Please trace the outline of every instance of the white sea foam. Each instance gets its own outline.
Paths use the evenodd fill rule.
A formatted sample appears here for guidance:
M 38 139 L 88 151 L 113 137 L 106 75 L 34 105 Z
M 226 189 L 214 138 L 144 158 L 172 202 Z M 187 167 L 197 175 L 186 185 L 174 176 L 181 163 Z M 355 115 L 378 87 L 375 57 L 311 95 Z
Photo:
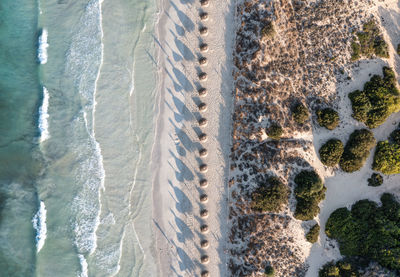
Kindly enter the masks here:
M 78 277 L 88 277 L 88 266 L 87 262 L 85 258 L 82 254 L 80 254 L 78 255 L 80 262 L 81 267 L 81 271 L 78 275 Z
M 43 99 L 42 104 L 39 109 L 39 122 L 38 126 L 40 131 L 40 141 L 42 142 L 48 139 L 49 138 L 48 121 L 49 116 L 48 112 L 49 102 L 49 94 L 47 89 L 43 85 Z
M 47 235 L 46 216 L 47 213 L 45 205 L 43 201 L 40 201 L 40 206 L 38 211 L 34 216 L 32 220 L 33 226 L 33 227 L 36 231 L 36 242 L 37 252 L 39 252 L 42 248 L 44 246 Z
M 77 152 L 80 163 L 76 177 L 76 181 L 81 187 L 78 194 L 73 201 L 72 208 L 75 214 L 74 230 L 75 236 L 75 243 L 79 253 L 91 254 L 96 250 L 97 244 L 97 238 L 96 233 L 100 220 L 100 215 L 101 205 L 100 198 L 101 190 L 104 189 L 104 183 L 105 173 L 103 165 L 103 160 L 100 147 L 95 138 L 94 127 L 94 119 L 96 84 L 102 63 L 103 48 L 101 40 L 103 36 L 101 26 L 101 1 L 97 0 L 91 0 L 86 7 L 85 12 L 80 20 L 79 27 L 76 31 L 71 44 L 67 57 L 67 68 L 68 74 L 74 78 L 75 87 L 78 89 L 83 101 L 83 109 L 77 124 L 84 124 L 87 132 L 87 140 L 78 142 L 83 148 Z
M 47 48 L 49 47 L 48 40 L 48 33 L 46 29 L 42 29 L 41 35 L 39 36 L 38 43 L 38 59 L 40 64 L 46 64 L 47 62 L 48 57 L 47 52 Z

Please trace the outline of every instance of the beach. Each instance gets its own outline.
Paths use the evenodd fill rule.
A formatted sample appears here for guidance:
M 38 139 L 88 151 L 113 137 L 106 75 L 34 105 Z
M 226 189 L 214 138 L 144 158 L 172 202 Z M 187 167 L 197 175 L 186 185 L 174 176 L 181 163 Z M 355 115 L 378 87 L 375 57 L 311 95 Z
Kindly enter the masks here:
M 13 272 L 10 276 L 172 276 L 176 275 L 227 276 L 227 237 L 229 233 L 227 204 L 228 158 L 230 150 L 232 95 L 232 57 L 234 34 L 234 8 L 230 0 L 201 7 L 200 1 L 80 0 L 76 1 L 42 1 L 15 12 L 8 22 L 30 13 L 16 28 L 29 25 L 15 42 L 25 53 L 26 63 L 20 73 L 29 81 L 2 85 L 17 92 L 13 101 L 25 99 L 24 105 L 10 112 L 21 131 L 3 128 L 9 135 L 3 137 L 9 156 L 16 155 L 15 165 L 9 165 L 3 175 L 4 215 L 0 236 L 2 240 L 2 257 L 0 265 Z M 15 223 L 21 226 L 19 242 L 10 232 Z M 201 87 L 208 89 L 206 95 L 198 95 Z M 200 19 L 200 12 L 208 12 L 207 18 Z M 207 43 L 207 49 L 199 50 L 200 43 Z M 23 253 L 12 249 L 18 245 L 24 249 Z M 206 140 L 200 141 L 201 132 L 207 135 Z M 4 71 L 4 76 L 11 75 L 10 68 Z M 11 2 L 4 7 L 13 9 Z
M 157 123 L 157 141 L 153 151 L 152 164 L 155 174 L 153 187 L 154 203 L 153 217 L 156 230 L 156 238 L 157 256 L 160 262 L 159 276 L 199 276 L 207 272 L 212 276 L 228 276 L 227 265 L 227 237 L 228 232 L 227 219 L 227 174 L 231 127 L 232 85 L 232 72 L 230 55 L 233 43 L 233 8 L 230 0 L 219 3 L 212 2 L 206 7 L 202 7 L 198 1 L 177 2 L 164 3 L 159 24 L 158 34 L 160 82 L 159 115 Z M 198 29 L 203 26 L 208 27 L 208 35 L 200 34 Z M 201 52 L 198 46 L 202 43 L 208 43 L 208 50 Z M 207 72 L 207 80 L 198 80 L 200 72 Z M 202 21 L 198 15 L 202 12 L 207 12 L 209 17 Z M 203 87 L 207 89 L 207 95 L 200 96 L 198 90 Z M 207 65 L 200 65 L 198 59 L 206 56 Z M 203 133 L 207 135 L 206 141 L 201 142 L 198 136 Z M 201 118 L 207 119 L 206 126 L 198 126 Z M 207 172 L 201 172 L 199 166 L 207 164 Z M 200 103 L 206 104 L 206 110 L 199 110 Z M 199 152 L 202 148 L 208 150 L 204 157 Z M 201 186 L 200 180 L 207 180 L 207 185 Z M 208 226 L 208 231 L 200 230 L 204 225 Z M 208 215 L 201 215 L 202 210 L 207 210 Z M 201 244 L 207 240 L 207 247 Z M 206 194 L 207 200 L 201 199 Z
M 362 89 L 375 73 L 381 75 L 383 66 L 391 66 L 398 81 L 400 74 L 400 5 L 394 0 L 277 1 L 261 0 L 92 0 L 19 2 L 4 0 L 0 10 L 0 41 L 2 65 L 0 71 L 1 136 L 0 141 L 0 269 L 8 276 L 86 277 L 91 276 L 239 276 L 261 276 L 272 270 L 276 276 L 316 277 L 323 264 L 342 259 L 338 243 L 325 234 L 325 225 L 332 212 L 341 207 L 350 208 L 357 200 L 368 199 L 379 203 L 382 193 L 389 192 L 400 198 L 398 174 L 383 176 L 383 186 L 374 187 L 367 185 L 372 169 L 374 154 L 372 150 L 363 166 L 350 175 L 336 165 L 328 167 L 321 162 L 319 150 L 332 137 L 346 144 L 352 131 L 368 126 L 354 118 L 349 92 Z M 388 44 L 388 58 L 371 54 L 353 59 L 355 34 L 361 30 L 368 19 L 377 24 L 375 43 L 382 37 Z M 302 171 L 314 171 L 321 180 L 321 198 L 304 201 L 310 215 L 297 217 L 299 201 L 296 178 Z M 257 206 L 258 189 L 281 184 L 280 195 L 275 195 L 279 205 L 266 210 Z M 393 113 L 379 126 L 371 129 L 376 142 L 386 140 L 399 123 L 398 113 Z M 338 112 L 338 125 L 332 130 L 321 125 L 317 111 L 328 107 Z M 302 122 L 295 121 L 294 110 L 300 104 L 304 106 L 306 116 Z M 317 223 L 319 232 L 315 242 L 310 242 L 306 236 Z M 270 133 L 272 127 L 278 128 L 279 134 Z

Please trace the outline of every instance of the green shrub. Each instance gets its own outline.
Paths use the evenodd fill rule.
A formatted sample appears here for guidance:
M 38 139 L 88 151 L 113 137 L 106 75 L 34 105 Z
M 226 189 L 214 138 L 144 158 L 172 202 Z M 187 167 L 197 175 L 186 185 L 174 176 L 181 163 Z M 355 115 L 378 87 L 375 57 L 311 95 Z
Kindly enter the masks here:
M 320 126 L 327 128 L 328 130 L 332 130 L 336 128 L 338 126 L 339 122 L 339 117 L 338 113 L 334 110 L 330 108 L 324 108 L 326 109 L 318 110 L 317 113 L 317 120 Z
M 398 144 L 400 145 L 400 129 L 397 129 L 393 131 L 390 136 L 390 139 L 393 143 Z
M 370 151 L 374 146 L 376 142 L 372 132 L 366 129 L 362 129 L 360 130 L 355 130 L 350 136 L 348 141 L 345 146 L 343 154 L 340 160 L 339 164 L 342 170 L 346 172 L 353 172 L 359 170 L 364 164 L 370 153 Z
M 317 224 L 315 224 L 309 231 L 306 235 L 306 237 L 307 241 L 311 243 L 315 243 L 318 239 L 320 230 L 320 226 Z
M 371 20 L 363 25 L 363 31 L 357 32 L 357 36 L 353 38 L 353 40 L 351 44 L 352 52 L 351 60 L 354 61 L 360 58 L 362 55 L 371 58 L 374 54 L 379 57 L 389 58 L 389 53 L 388 46 L 383 37 L 379 29 L 379 28 L 374 20 Z
M 383 183 L 383 179 L 382 175 L 375 173 L 373 173 L 369 179 L 368 177 L 368 186 L 376 187 L 382 185 Z
M 332 167 L 338 164 L 343 153 L 344 149 L 343 143 L 338 139 L 331 139 L 325 143 L 320 149 L 319 151 L 320 159 L 323 164 L 327 166 L 331 166 Z
M 319 273 L 319 277 L 331 277 L 335 276 L 342 277 L 356 277 L 360 276 L 359 269 L 358 271 L 359 266 L 353 262 L 351 262 L 344 260 L 342 260 L 335 263 L 334 262 L 330 262 L 326 264 L 320 269 Z
M 303 220 L 310 220 L 314 218 L 319 212 L 319 202 L 325 198 L 325 193 L 326 189 L 323 184 L 321 179 L 315 171 L 304 170 L 297 174 L 294 180 L 296 187 L 294 191 L 297 200 L 296 209 L 294 215 L 296 219 Z
M 277 124 L 273 123 L 269 128 L 267 128 L 266 132 L 267 134 L 271 139 L 278 140 L 280 139 L 283 133 L 283 131 L 282 127 Z
M 351 61 L 355 61 L 359 59 L 361 56 L 361 48 L 360 44 L 354 41 L 355 39 L 354 37 L 353 40 L 351 43 L 352 52 L 351 57 Z
M 372 261 L 376 261 L 382 266 L 394 270 L 400 270 L 400 204 L 395 199 L 393 195 L 385 193 L 381 197 L 382 206 L 378 206 L 375 202 L 367 200 L 360 200 L 353 205 L 350 212 L 347 208 L 341 208 L 334 211 L 330 216 L 326 224 L 326 232 L 327 236 L 338 241 L 341 254 L 347 256 L 360 257 Z
M 309 114 L 308 110 L 303 104 L 299 103 L 293 108 L 292 112 L 293 116 L 293 117 L 296 123 L 302 124 L 309 118 Z
M 400 44 L 398 44 L 397 47 L 397 54 L 400 55 Z
M 265 272 L 265 276 L 271 276 L 271 277 L 275 275 L 275 271 L 273 267 L 269 265 L 267 267 L 266 265 Z
M 287 204 L 289 192 L 288 187 L 281 182 L 278 177 L 269 177 L 265 183 L 261 183 L 257 189 L 253 192 L 251 198 L 252 198 L 251 207 L 253 210 L 261 212 L 279 212 L 283 206 Z
M 391 114 L 400 110 L 400 93 L 396 86 L 396 79 L 393 70 L 387 67 L 383 67 L 383 78 L 375 74 L 364 86 L 363 91 L 357 90 L 349 94 L 352 105 L 353 112 L 352 116 L 357 120 L 364 123 L 370 128 L 375 128 L 382 124 Z
M 385 174 L 396 174 L 400 173 L 400 144 L 392 144 L 387 141 L 380 141 L 377 146 L 374 157 L 372 168 L 377 171 L 381 172 Z
M 269 22 L 268 20 L 261 30 L 261 35 L 262 39 L 271 38 L 275 35 L 275 29 L 273 24 L 270 20 Z

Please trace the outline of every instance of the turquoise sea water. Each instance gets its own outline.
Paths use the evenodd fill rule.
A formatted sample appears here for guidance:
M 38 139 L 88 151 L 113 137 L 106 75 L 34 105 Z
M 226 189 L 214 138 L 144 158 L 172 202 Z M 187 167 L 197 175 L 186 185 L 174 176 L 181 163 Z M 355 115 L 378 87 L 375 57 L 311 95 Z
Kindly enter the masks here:
M 2 0 L 0 4 L 0 115 L 0 129 L 2 134 L 0 138 L 0 183 L 1 205 L 0 232 L 0 269 L 2 276 L 30 276 L 34 273 L 36 256 L 34 233 L 31 220 L 38 207 L 35 181 L 41 169 L 40 154 L 38 150 L 37 140 L 38 132 L 37 126 L 38 110 L 41 98 L 41 89 L 38 76 L 38 65 L 36 60 L 37 28 L 38 12 L 37 3 L 30 1 Z
M 0 86 L 1 122 L 0 173 L 2 205 L 0 227 L 0 271 L 7 276 L 155 276 L 151 212 L 150 154 L 154 138 L 155 103 L 154 26 L 157 18 L 155 1 L 145 0 L 64 0 L 42 1 L 3 0 L 0 4 L 0 45 L 1 49 Z M 38 38 L 41 34 L 41 64 L 37 61 Z

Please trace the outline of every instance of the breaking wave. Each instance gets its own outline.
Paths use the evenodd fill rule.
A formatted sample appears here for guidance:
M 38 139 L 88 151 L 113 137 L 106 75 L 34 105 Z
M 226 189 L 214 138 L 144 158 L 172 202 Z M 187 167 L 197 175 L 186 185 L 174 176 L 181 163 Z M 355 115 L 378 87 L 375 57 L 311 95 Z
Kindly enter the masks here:
M 45 205 L 43 201 L 40 201 L 40 206 L 38 211 L 34 216 L 32 220 L 33 224 L 33 227 L 36 231 L 36 244 L 37 252 L 39 252 L 42 248 L 44 246 L 47 235 L 46 217 L 47 213 Z
M 49 138 L 48 121 L 49 116 L 48 112 L 49 100 L 49 95 L 48 91 L 44 86 L 43 88 L 43 99 L 42 104 L 39 109 L 39 122 L 38 126 L 40 131 L 40 141 L 42 142 L 48 139 Z
M 42 29 L 41 35 L 39 36 L 38 43 L 38 60 L 40 64 L 46 64 L 47 62 L 48 57 L 47 54 L 47 48 L 49 47 L 48 40 L 48 33 L 46 29 Z

